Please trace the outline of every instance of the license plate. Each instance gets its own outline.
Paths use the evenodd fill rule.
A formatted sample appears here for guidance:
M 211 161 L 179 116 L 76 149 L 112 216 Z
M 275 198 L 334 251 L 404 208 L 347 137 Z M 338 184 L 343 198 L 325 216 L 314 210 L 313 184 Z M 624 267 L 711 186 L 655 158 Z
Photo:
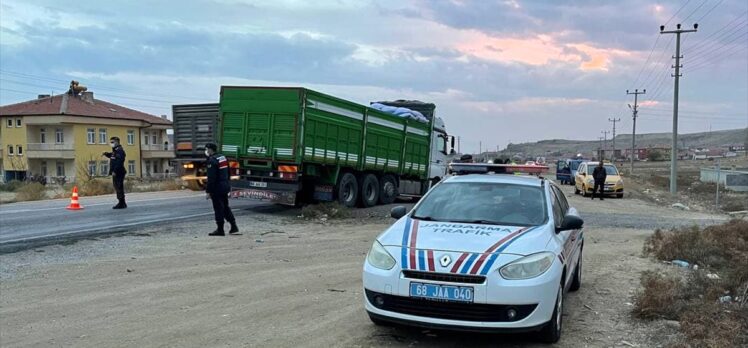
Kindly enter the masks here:
M 468 287 L 444 285 L 425 283 L 410 282 L 410 296 L 434 300 L 445 301 L 473 302 L 474 298 L 474 291 L 473 287 Z
M 249 184 L 252 187 L 265 188 L 268 186 L 267 182 L 262 182 L 250 181 Z
M 237 190 L 230 193 L 230 197 L 235 198 L 247 198 L 261 200 L 273 200 L 278 199 L 278 195 L 272 192 L 263 191 L 255 190 Z

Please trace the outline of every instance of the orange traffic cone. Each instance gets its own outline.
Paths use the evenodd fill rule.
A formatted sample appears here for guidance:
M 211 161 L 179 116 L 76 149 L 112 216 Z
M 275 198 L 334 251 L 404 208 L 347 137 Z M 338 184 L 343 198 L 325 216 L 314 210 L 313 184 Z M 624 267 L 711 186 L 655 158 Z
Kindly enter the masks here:
M 71 201 L 69 205 L 66 209 L 71 210 L 80 210 L 84 208 L 79 204 L 79 199 L 77 186 L 74 186 L 71 198 Z

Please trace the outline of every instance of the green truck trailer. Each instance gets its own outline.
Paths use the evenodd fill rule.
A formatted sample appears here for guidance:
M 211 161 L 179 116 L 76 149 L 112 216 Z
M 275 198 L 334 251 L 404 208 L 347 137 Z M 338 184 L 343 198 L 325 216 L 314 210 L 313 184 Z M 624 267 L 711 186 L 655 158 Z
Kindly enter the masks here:
M 422 195 L 435 183 L 446 175 L 448 163 L 453 153 L 454 138 L 448 135 L 442 120 L 434 116 L 435 105 L 413 101 L 382 102 L 386 104 L 420 111 L 426 118 L 419 121 L 400 117 L 362 105 L 304 88 L 245 87 L 222 86 L 220 98 L 220 147 L 223 154 L 239 164 L 239 180 L 232 181 L 232 196 L 269 200 L 284 204 L 296 204 L 314 201 L 337 201 L 346 206 L 369 206 L 392 203 L 398 195 Z

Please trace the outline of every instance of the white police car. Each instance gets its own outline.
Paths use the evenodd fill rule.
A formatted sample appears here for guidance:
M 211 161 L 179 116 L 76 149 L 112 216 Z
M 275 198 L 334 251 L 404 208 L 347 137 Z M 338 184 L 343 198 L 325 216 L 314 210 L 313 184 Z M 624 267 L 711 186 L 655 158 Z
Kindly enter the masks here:
M 538 166 L 479 164 L 452 164 L 450 169 L 458 174 L 449 177 L 433 188 L 408 214 L 403 206 L 392 209 L 391 215 L 399 220 L 387 230 L 377 237 L 367 255 L 363 270 L 365 307 L 372 321 L 377 324 L 392 322 L 409 325 L 459 330 L 501 332 L 539 331 L 542 341 L 556 342 L 561 335 L 564 293 L 578 289 L 581 284 L 583 238 L 582 221 L 575 208 L 570 207 L 562 191 L 552 181 L 537 177 L 494 173 L 537 172 Z

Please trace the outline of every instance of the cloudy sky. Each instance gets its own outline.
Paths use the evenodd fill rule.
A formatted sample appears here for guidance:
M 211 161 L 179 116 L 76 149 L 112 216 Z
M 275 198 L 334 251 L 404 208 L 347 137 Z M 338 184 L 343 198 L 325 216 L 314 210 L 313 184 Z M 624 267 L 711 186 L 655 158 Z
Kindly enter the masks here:
M 106 1 L 0 0 L 0 101 L 3 105 L 30 99 L 41 93 L 63 93 L 71 79 L 78 79 L 100 98 L 159 115 L 170 115 L 171 104 L 217 101 L 220 85 L 304 86 L 361 103 L 385 99 L 418 99 L 435 103 L 450 132 L 460 136 L 464 152 L 516 143 L 550 138 L 595 139 L 612 126 L 608 119 L 621 117 L 617 132 L 630 134 L 632 122 L 627 104 L 634 101 L 625 90 L 645 89 L 636 132 L 667 132 L 671 130 L 672 89 L 671 66 L 675 47 L 674 35 L 659 35 L 659 24 L 671 29 L 681 22 L 689 28 L 698 20 L 699 32 L 684 35 L 682 45 L 681 114 L 680 131 L 689 132 L 748 127 L 748 3 L 744 0 L 695 0 L 559 1 L 486 0 L 380 1 L 356 0 L 258 0 Z

